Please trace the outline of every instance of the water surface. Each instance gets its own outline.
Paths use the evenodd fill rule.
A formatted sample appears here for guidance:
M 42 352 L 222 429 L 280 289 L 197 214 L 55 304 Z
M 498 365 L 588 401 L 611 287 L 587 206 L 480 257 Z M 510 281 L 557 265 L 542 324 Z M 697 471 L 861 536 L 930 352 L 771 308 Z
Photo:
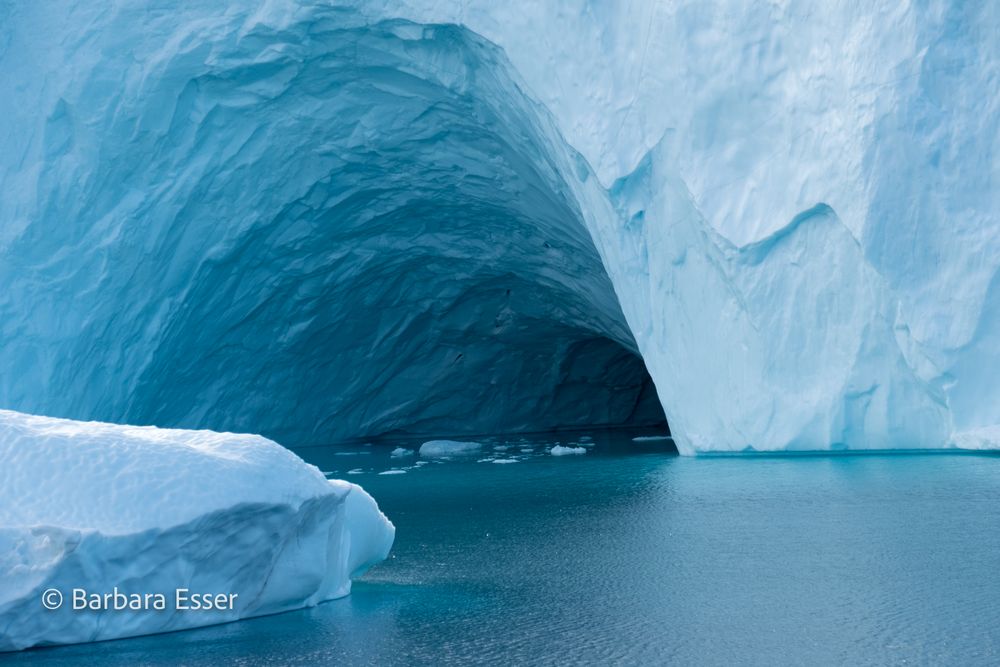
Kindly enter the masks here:
M 478 456 L 416 466 L 417 457 L 390 458 L 392 447 L 420 445 L 400 441 L 298 450 L 328 474 L 359 482 L 374 495 L 398 528 L 392 557 L 356 583 L 352 596 L 307 610 L 199 630 L 99 644 L 38 650 L 0 658 L 13 664 L 187 665 L 450 664 L 663 663 L 709 665 L 756 664 L 999 664 L 1000 655 L 1000 458 L 986 455 L 890 455 L 680 458 L 663 442 L 632 442 L 630 432 L 592 432 L 590 441 L 566 434 L 492 440 Z M 587 455 L 553 457 L 546 452 L 555 443 L 587 445 Z M 516 464 L 494 464 L 496 459 L 518 459 Z

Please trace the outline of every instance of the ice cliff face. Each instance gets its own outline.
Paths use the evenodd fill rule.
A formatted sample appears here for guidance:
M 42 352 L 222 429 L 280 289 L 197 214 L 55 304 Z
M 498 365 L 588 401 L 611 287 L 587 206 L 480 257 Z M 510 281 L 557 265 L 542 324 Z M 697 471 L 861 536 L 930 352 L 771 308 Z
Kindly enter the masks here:
M 33 646 L 101 640 L 188 628 L 298 608 L 348 594 L 351 579 L 388 554 L 395 530 L 360 486 L 328 479 L 289 451 L 262 437 L 77 422 L 0 411 L 0 602 L 0 652 Z M 73 588 L 103 595 L 116 587 L 128 594 L 163 594 L 170 600 L 162 610 L 129 611 L 74 609 Z M 197 611 L 176 608 L 176 589 L 188 589 L 191 593 L 236 594 L 232 609 Z M 42 593 L 52 588 L 63 595 L 59 609 L 42 609 Z
M 369 3 L 247 2 L 221 10 L 190 2 L 95 8 L 79 3 L 1 7 L 0 244 L 0 406 L 73 417 L 256 431 L 290 442 L 387 432 L 466 432 L 657 420 L 640 354 L 682 451 L 996 446 L 1000 390 L 994 371 L 1000 352 L 999 114 L 997 8 L 937 2 L 856 7 L 716 2 L 592 6 L 586 3 L 430 3 L 414 1 Z

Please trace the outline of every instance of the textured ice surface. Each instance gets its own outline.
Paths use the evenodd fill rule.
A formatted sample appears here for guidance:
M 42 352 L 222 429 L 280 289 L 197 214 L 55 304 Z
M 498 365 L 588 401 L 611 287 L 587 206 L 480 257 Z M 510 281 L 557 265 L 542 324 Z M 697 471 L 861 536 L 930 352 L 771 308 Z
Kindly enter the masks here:
M 421 457 L 435 458 L 459 455 L 465 455 L 477 453 L 483 447 L 482 443 L 471 441 L 433 440 L 422 444 L 419 449 L 419 453 Z
M 140 2 L 107 11 L 80 5 L 0 7 L 0 113 L 6 118 L 0 129 L 0 340 L 0 407 L 82 419 L 261 433 L 288 446 L 394 431 L 417 433 L 501 432 L 572 425 L 662 421 L 662 412 L 597 251 L 583 223 L 565 174 L 547 154 L 556 136 L 517 84 L 501 51 L 458 26 L 425 27 L 398 21 L 369 24 L 362 16 L 318 3 L 235 4 L 231 11 L 187 1 L 166 13 Z
M 72 417 L 261 432 L 289 443 L 396 431 L 470 433 L 653 419 L 656 399 L 634 354 L 644 359 L 680 451 L 876 448 L 993 447 L 1000 418 L 1000 186 L 999 7 L 994 3 L 752 3 L 729 1 L 618 4 L 400 0 L 329 5 L 310 2 L 177 3 L 166 13 L 143 1 L 108 8 L 63 0 L 0 5 L 0 182 L 0 368 L 0 406 Z
M 395 530 L 368 494 L 355 484 L 330 480 L 289 451 L 260 436 L 84 423 L 0 410 L 0 652 L 38 645 L 101 640 L 181 629 L 314 605 L 350 592 L 350 580 L 387 555 Z M 239 594 L 233 610 L 205 612 L 177 611 L 117 612 L 72 611 L 69 594 L 73 588 L 109 593 L 114 586 L 131 593 L 173 593 L 178 587 L 200 592 Z M 58 611 L 46 611 L 41 604 L 41 592 L 52 587 L 61 590 L 65 603 Z

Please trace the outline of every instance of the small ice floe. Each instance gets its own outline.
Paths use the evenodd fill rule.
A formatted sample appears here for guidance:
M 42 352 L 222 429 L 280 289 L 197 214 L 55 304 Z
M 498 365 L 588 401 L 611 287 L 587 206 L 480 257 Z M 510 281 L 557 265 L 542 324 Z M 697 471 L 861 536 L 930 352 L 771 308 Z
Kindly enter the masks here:
M 347 474 L 350 475 L 364 474 L 364 470 L 361 468 L 355 468 L 357 469 L 352 469 L 347 471 Z
M 437 458 L 448 457 L 456 455 L 467 455 L 476 453 L 483 448 L 482 443 L 469 441 L 437 440 L 434 440 L 423 443 L 419 449 L 419 453 L 422 457 Z
M 550 454 L 554 456 L 575 455 L 584 454 L 588 451 L 583 447 L 577 447 L 557 445 L 550 450 Z
M 414 450 L 408 449 L 401 447 L 397 447 L 391 451 L 391 457 L 404 457 L 413 455 L 416 453 Z
M 366 452 L 358 451 L 346 451 L 344 452 L 337 452 L 333 455 L 338 456 L 349 456 L 366 455 L 370 455 L 370 452 L 364 451 Z
M 321 471 L 324 476 L 328 477 L 332 475 L 336 474 L 336 471 Z
M 514 458 L 502 458 L 498 459 L 494 459 L 492 462 L 495 464 L 504 464 L 519 463 L 518 459 Z
M 654 436 L 643 436 L 633 437 L 632 440 L 634 442 L 646 442 L 659 441 L 672 440 L 672 436 L 659 435 Z
M 506 451 L 511 447 L 508 445 L 495 445 L 493 448 L 494 451 Z
M 400 469 L 389 469 L 391 470 L 386 470 L 378 473 L 378 475 L 391 475 L 406 474 L 406 470 Z
M 523 447 L 519 450 L 523 453 L 531 453 L 535 450 L 534 449 L 530 447 Z
M 414 463 L 414 467 L 420 467 L 428 464 L 430 462 L 424 461 L 417 461 Z
M 592 441 L 593 439 L 592 437 L 588 435 L 584 435 L 579 438 L 580 441 L 585 442 Z

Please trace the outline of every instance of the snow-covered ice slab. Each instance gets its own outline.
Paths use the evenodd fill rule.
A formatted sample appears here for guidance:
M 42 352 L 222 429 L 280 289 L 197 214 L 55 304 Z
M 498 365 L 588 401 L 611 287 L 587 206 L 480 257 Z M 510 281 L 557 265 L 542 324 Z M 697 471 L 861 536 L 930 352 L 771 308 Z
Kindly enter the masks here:
M 0 605 L 0 652 L 35 646 L 93 641 L 184 629 L 309 606 L 350 593 L 351 578 L 387 556 L 394 537 L 394 527 L 363 488 L 343 481 L 325 479 L 320 471 L 272 441 L 259 436 L 79 422 L 0 410 Z M 73 610 L 73 588 L 104 595 L 116 588 L 124 594 L 164 595 L 165 610 Z M 177 589 L 198 593 L 234 595 L 232 609 L 201 611 L 177 609 Z M 43 608 L 42 594 L 56 588 L 64 599 L 56 611 Z

